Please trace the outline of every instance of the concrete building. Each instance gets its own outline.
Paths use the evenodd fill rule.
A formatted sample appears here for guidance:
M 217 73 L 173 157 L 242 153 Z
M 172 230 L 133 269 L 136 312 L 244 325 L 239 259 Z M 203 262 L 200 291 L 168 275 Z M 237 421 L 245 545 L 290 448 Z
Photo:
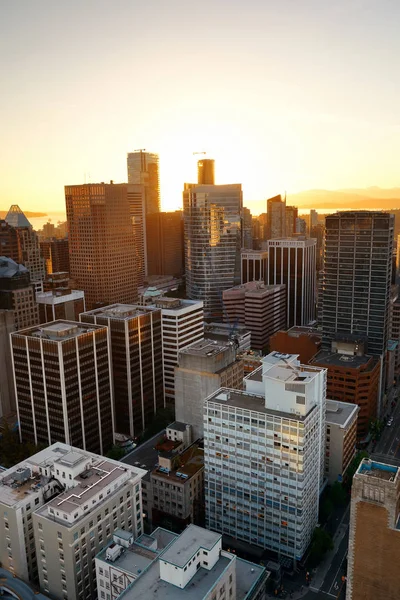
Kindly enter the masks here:
M 293 236 L 296 232 L 296 227 L 298 216 L 298 208 L 294 206 L 286 206 L 285 210 L 286 228 L 284 235 L 289 238 Z
M 113 600 L 121 597 L 125 600 L 140 600 L 145 597 L 151 600 L 161 599 L 166 600 L 212 600 L 217 598 L 223 600 L 265 600 L 266 584 L 269 574 L 264 567 L 245 561 L 222 549 L 222 536 L 191 524 L 178 536 L 167 530 L 158 528 L 150 535 L 143 535 L 134 542 L 132 538 L 128 539 L 117 531 L 113 542 L 96 557 L 96 564 L 99 598 Z
M 49 273 L 46 277 L 43 285 L 44 291 L 49 291 L 53 289 L 64 288 L 72 288 L 72 281 L 68 272 L 56 272 L 54 273 Z
M 177 420 L 192 425 L 194 440 L 203 437 L 203 411 L 205 398 L 221 387 L 231 387 L 237 389 L 242 389 L 243 381 L 243 363 L 236 358 L 236 348 L 232 342 L 218 344 L 216 341 L 206 339 L 195 343 L 181 351 L 179 355 L 179 366 L 175 368 L 175 415 Z
M 164 376 L 164 390 L 167 403 L 173 403 L 175 396 L 175 368 L 178 364 L 179 352 L 183 349 L 195 342 L 204 338 L 204 318 L 203 303 L 199 301 L 185 300 L 163 296 L 155 299 L 154 306 L 161 309 L 162 327 L 163 360 Z
M 308 364 L 314 356 L 318 353 L 321 348 L 321 333 L 318 329 L 311 327 L 305 327 L 295 326 L 286 331 L 279 331 L 270 337 L 270 350 L 285 353 L 294 353 L 299 355 L 300 362 L 304 364 Z
M 296 325 L 301 326 L 308 325 L 315 320 L 316 296 L 316 241 L 312 239 L 276 239 L 268 241 L 268 260 L 267 283 L 270 285 L 285 284 L 287 296 L 287 329 Z
M 243 207 L 242 230 L 242 249 L 253 249 L 253 240 L 252 229 L 253 231 L 252 222 L 252 215 L 250 211 L 247 207 Z
M 244 284 L 253 281 L 262 281 L 266 282 L 267 276 L 268 256 L 268 252 L 263 250 L 248 250 L 242 249 L 241 254 L 241 283 Z
M 342 481 L 343 477 L 356 453 L 357 429 L 357 418 L 360 408 L 356 405 L 350 403 L 326 400 L 326 435 L 325 468 L 325 475 L 331 485 L 336 481 Z
M 368 211 L 337 212 L 326 217 L 325 261 L 322 294 L 322 314 L 323 346 L 328 349 L 337 334 L 350 334 L 367 338 L 366 353 L 384 358 L 389 337 L 389 312 L 393 249 L 394 215 L 387 213 Z
M 12 310 L 4 310 L 0 309 L 0 363 L 1 367 L 0 372 L 0 419 L 4 416 L 16 411 L 15 392 L 14 388 L 12 360 L 10 342 L 10 335 L 15 329 L 15 324 L 14 315 Z
M 361 342 L 359 346 L 359 354 L 342 353 L 345 345 L 337 342 L 340 351 L 331 352 L 322 350 L 312 359 L 311 364 L 327 369 L 327 396 L 331 399 L 356 404 L 360 409 L 357 421 L 357 439 L 363 439 L 368 433 L 370 421 L 377 418 L 380 376 L 380 362 L 378 358 L 363 354 Z
M 39 316 L 38 307 L 35 297 L 35 287 L 31 282 L 29 272 L 27 268 L 20 264 L 15 263 L 12 259 L 5 257 L 0 257 L 0 309 L 12 311 L 14 317 L 15 329 L 19 329 L 35 325 L 39 322 Z
M 115 431 L 135 437 L 139 435 L 150 424 L 158 410 L 165 407 L 163 379 L 163 359 L 161 310 L 156 308 L 133 305 L 115 304 L 80 314 L 81 323 L 107 326 L 109 331 L 115 408 Z
M 263 366 L 245 378 L 246 390 L 242 391 L 224 388 L 215 392 L 206 399 L 204 411 L 205 488 L 206 498 L 206 528 L 225 534 L 228 543 L 240 540 L 300 561 L 310 542 L 313 531 L 318 522 L 318 506 L 324 475 L 326 392 L 326 370 L 299 364 L 296 355 L 282 354 L 274 352 L 262 359 Z
M 94 557 L 112 538 L 113 530 L 123 527 L 135 536 L 142 534 L 140 481 L 144 471 L 58 442 L 0 474 L 0 559 L 3 566 L 16 576 L 26 581 L 39 582 L 41 590 L 52 598 L 73 600 L 81 598 L 93 599 L 96 589 Z
M 160 212 L 148 215 L 146 220 L 147 240 L 147 251 L 148 269 L 147 273 L 149 276 L 160 275 L 172 275 L 178 277 L 182 277 L 184 273 L 184 236 L 183 215 L 182 211 Z
M 203 185 L 186 183 L 183 192 L 186 290 L 188 298 L 204 301 L 205 318 L 220 319 L 222 316 L 222 291 L 240 283 L 242 231 L 242 189 L 240 184 L 228 185 Z
M 176 422 L 168 426 L 165 436 L 156 443 L 155 448 L 158 453 L 157 464 L 153 466 L 143 481 L 143 510 L 148 522 L 153 526 L 169 527 L 175 531 L 182 531 L 189 523 L 204 524 L 204 450 L 196 443 L 192 443 L 192 437 L 191 426 L 183 423 Z M 187 436 L 188 441 L 178 437 L 182 433 Z
M 257 282 L 253 281 L 232 288 L 223 292 L 224 312 L 224 318 L 231 323 L 238 322 L 245 326 L 251 333 L 251 348 L 261 350 L 267 346 L 271 335 L 285 327 L 286 321 L 286 285 L 267 285 L 262 281 Z
M 400 596 L 400 580 L 398 574 L 398 562 L 400 555 L 399 508 L 400 496 L 400 479 L 398 467 L 363 459 L 353 479 L 351 503 L 346 600 L 397 600 Z
M 17 407 L 21 441 L 28 441 L 36 444 L 50 444 L 59 441 L 102 454 L 106 453 L 113 444 L 114 420 L 113 395 L 111 381 L 111 363 L 109 353 L 108 331 L 105 326 L 88 325 L 72 321 L 61 320 L 11 333 L 11 339 Z
M 267 239 L 275 239 L 284 238 L 286 235 L 286 198 L 283 200 L 280 194 L 267 200 Z
M 42 255 L 45 261 L 46 270 L 46 274 L 58 272 L 70 272 L 69 247 L 68 238 L 61 239 L 53 238 L 40 241 L 40 247 Z
M 137 267 L 134 229 L 132 225 L 131 210 L 127 184 L 114 184 L 110 181 L 110 185 L 105 183 L 65 186 L 66 209 L 68 222 L 70 257 L 70 275 L 75 280 L 77 289 L 84 290 L 87 305 L 89 309 L 116 302 L 133 303 L 137 301 Z
M 146 211 L 145 188 L 144 184 L 130 184 L 128 187 L 128 198 L 130 214 L 133 228 L 136 259 L 137 285 L 139 286 L 143 285 L 144 280 L 148 273 L 147 256 L 146 221 Z
M 39 310 L 39 323 L 45 323 L 57 320 L 62 320 L 79 321 L 79 314 L 85 311 L 85 295 L 83 291 L 73 290 L 66 288 L 58 288 L 36 294 L 36 300 Z
M 160 211 L 160 190 L 159 167 L 159 158 L 158 154 L 147 152 L 143 150 L 137 150 L 127 154 L 127 164 L 128 184 L 144 185 L 145 194 L 145 209 L 146 215 L 158 212 Z
M 251 331 L 244 326 L 237 323 L 237 319 L 226 323 L 220 323 L 216 322 L 206 323 L 204 327 L 204 338 L 215 341 L 219 343 L 223 343 L 234 342 L 238 352 L 243 352 L 251 348 Z

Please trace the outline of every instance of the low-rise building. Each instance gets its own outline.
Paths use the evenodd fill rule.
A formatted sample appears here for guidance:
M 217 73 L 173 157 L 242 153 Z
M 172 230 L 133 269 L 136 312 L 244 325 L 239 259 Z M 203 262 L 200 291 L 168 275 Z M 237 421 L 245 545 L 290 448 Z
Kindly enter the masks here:
M 295 326 L 286 331 L 282 330 L 278 331 L 270 337 L 269 345 L 271 351 L 276 351 L 284 353 L 294 353 L 299 354 L 300 361 L 304 364 L 309 363 L 314 356 L 320 351 L 322 335 L 319 330 L 313 327 L 301 326 Z
M 85 303 L 84 292 L 79 290 L 73 290 L 66 288 L 58 288 L 36 294 L 36 299 L 39 309 L 39 323 L 45 323 L 60 319 L 64 319 L 74 321 L 79 321 L 79 314 L 85 311 Z
M 263 600 L 265 596 L 265 588 L 269 574 L 264 567 L 245 561 L 222 549 L 222 536 L 191 524 L 178 536 L 169 531 L 158 528 L 150 535 L 143 535 L 135 541 L 120 536 L 117 531 L 114 541 L 96 557 L 96 567 L 99 595 L 100 600 L 115 600 L 119 598 L 126 600 L 141 600 L 145 597 L 149 600 L 178 600 L 187 598 L 189 600 Z
M 94 598 L 96 591 L 94 565 L 94 557 L 112 538 L 113 531 L 117 528 L 124 528 L 136 537 L 142 533 L 142 509 L 140 484 L 144 471 L 101 456 L 60 443 L 56 443 L 0 474 L 0 559 L 3 566 L 25 581 L 40 582 L 40 589 L 53 598 L 73 600 Z
M 238 352 L 242 352 L 251 349 L 251 331 L 245 326 L 239 324 L 236 319 L 234 322 L 220 323 L 214 322 L 205 324 L 204 331 L 204 337 L 208 339 L 216 341 L 220 343 L 226 343 L 230 341 L 234 343 Z
M 357 405 L 350 403 L 328 400 L 326 401 L 326 439 L 325 466 L 325 475 L 331 484 L 337 481 L 341 481 L 355 455 L 356 450 L 357 432 L 357 417 L 360 409 Z

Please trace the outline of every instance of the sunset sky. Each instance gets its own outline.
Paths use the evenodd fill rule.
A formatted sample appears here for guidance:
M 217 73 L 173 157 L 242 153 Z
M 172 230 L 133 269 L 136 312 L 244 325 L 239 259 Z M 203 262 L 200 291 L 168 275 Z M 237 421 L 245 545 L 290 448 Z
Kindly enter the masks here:
M 183 181 L 195 180 L 195 151 L 206 150 L 216 161 L 217 183 L 243 183 L 244 203 L 257 213 L 265 209 L 260 200 L 285 190 L 289 193 L 306 189 L 400 185 L 399 159 L 400 153 L 400 0 L 93 0 L 0 0 L 0 210 L 16 202 L 25 210 L 64 210 L 64 185 L 93 181 L 126 181 L 126 152 L 142 147 L 160 154 L 162 202 L 166 211 L 181 206 Z

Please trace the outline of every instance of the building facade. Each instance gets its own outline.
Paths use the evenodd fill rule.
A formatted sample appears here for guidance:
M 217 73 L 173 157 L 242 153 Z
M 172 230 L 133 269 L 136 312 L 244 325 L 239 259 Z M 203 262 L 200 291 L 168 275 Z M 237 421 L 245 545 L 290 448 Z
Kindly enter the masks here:
M 268 252 L 261 250 L 246 250 L 242 249 L 241 256 L 241 283 L 244 284 L 253 281 L 262 281 L 266 282 L 267 278 Z
M 287 331 L 282 330 L 275 333 L 270 339 L 270 350 L 285 353 L 294 353 L 299 355 L 300 362 L 304 364 L 308 364 L 321 348 L 321 333 L 318 329 L 311 327 L 296 327 L 291 328 Z
M 106 327 L 88 325 L 70 321 L 60 320 L 40 326 L 32 327 L 11 334 L 11 340 L 17 407 L 21 441 L 37 444 L 50 444 L 59 441 L 102 454 L 106 453 L 113 444 L 114 434 L 114 418 L 113 397 L 111 381 L 111 364 L 109 355 L 108 334 Z
M 184 272 L 184 237 L 183 216 L 182 211 L 175 211 L 173 212 L 158 212 L 147 216 L 146 224 L 147 232 L 147 244 L 148 270 L 147 274 L 150 276 L 159 275 L 173 275 L 180 278 Z
M 287 296 L 287 329 L 296 325 L 301 326 L 308 325 L 315 320 L 316 296 L 316 241 L 312 239 L 278 239 L 268 241 L 268 260 L 267 283 L 270 285 L 285 284 Z
M 35 325 L 39 322 L 38 306 L 35 297 L 35 287 L 31 282 L 28 269 L 21 264 L 17 264 L 11 259 L 4 257 L 0 257 L 0 309 L 12 311 L 16 330 Z
M 204 339 L 182 350 L 179 355 L 179 366 L 175 368 L 175 415 L 177 420 L 192 425 L 193 439 L 196 440 L 203 437 L 203 407 L 205 398 L 221 387 L 231 387 L 237 389 L 242 389 L 243 383 L 243 361 L 236 359 L 236 348 L 233 342 L 218 343 L 214 340 Z
M 19 237 L 16 229 L 10 225 L 4 220 L 0 218 L 0 256 L 8 257 L 15 261 L 18 264 L 22 263 L 22 254 Z
M 286 322 L 286 285 L 265 285 L 263 281 L 259 282 L 254 281 L 230 289 L 223 292 L 224 312 L 224 319 L 230 323 L 238 322 L 246 327 L 251 333 L 251 349 L 262 350 L 268 345 L 270 336 L 285 326 Z
M 204 415 L 205 485 L 206 501 L 206 527 L 224 534 L 230 539 L 246 542 L 298 560 L 302 558 L 310 542 L 314 529 L 318 522 L 318 503 L 324 475 L 326 388 L 326 370 L 299 364 L 296 355 L 272 353 L 262 359 L 263 366 L 245 379 L 246 390 L 220 389 L 205 400 Z
M 14 315 L 12 310 L 4 310 L 0 309 L 0 363 L 2 366 L 0 370 L 0 419 L 4 416 L 8 415 L 16 410 L 15 395 L 13 376 L 13 372 L 10 342 L 10 335 L 15 329 L 15 322 Z
M 86 325 L 93 324 L 109 328 L 115 408 L 115 423 L 116 431 L 134 437 L 138 436 L 150 424 L 158 410 L 165 407 L 163 383 L 163 359 L 161 310 L 156 308 L 133 305 L 114 304 L 106 307 L 80 314 L 80 321 Z
M 148 272 L 147 262 L 146 213 L 145 186 L 142 184 L 128 184 L 128 197 L 130 213 L 133 229 L 136 258 L 137 286 L 143 285 L 144 280 Z
M 77 288 L 84 291 L 88 309 L 116 302 L 133 303 L 137 300 L 137 271 L 135 237 L 132 224 L 130 203 L 128 197 L 128 186 L 124 184 L 92 184 L 65 186 L 66 207 L 69 231 L 70 265 L 71 277 L 75 280 Z
M 40 241 L 40 247 L 42 255 L 45 261 L 46 269 L 46 273 L 68 272 L 70 271 L 69 250 L 69 245 L 68 238 L 61 239 L 54 238 Z
M 228 185 L 207 185 L 185 184 L 183 195 L 185 255 L 186 291 L 188 298 L 203 301 L 206 318 L 222 318 L 222 291 L 240 283 L 242 232 L 241 228 L 242 210 L 242 190 L 240 184 Z
M 394 216 L 388 213 L 363 211 L 346 212 L 327 216 L 325 234 L 325 259 L 322 295 L 322 315 L 323 345 L 328 349 L 337 334 L 353 334 L 359 336 L 366 336 L 368 340 L 366 350 L 368 354 L 383 356 L 386 352 L 389 333 L 389 309 L 393 246 Z
M 349 403 L 327 400 L 326 405 L 326 440 L 325 463 L 325 475 L 331 485 L 337 481 L 341 482 L 348 468 L 356 453 L 357 431 L 357 417 L 360 409 L 357 405 Z
M 79 321 L 79 314 L 85 311 L 85 296 L 83 291 L 73 290 L 66 288 L 58 288 L 36 294 L 36 300 L 39 310 L 39 323 L 45 323 L 57 320 L 62 320 Z
M 127 162 L 128 184 L 144 185 L 145 194 L 145 209 L 146 215 L 158 212 L 160 211 L 160 190 L 159 167 L 159 158 L 158 154 L 150 153 L 143 150 L 138 150 L 127 154 Z
M 294 206 L 286 206 L 285 211 L 286 224 L 285 236 L 289 238 L 293 236 L 296 232 L 296 225 L 298 217 L 298 208 Z
M 398 559 L 400 555 L 399 509 L 400 495 L 400 479 L 398 467 L 363 459 L 353 479 L 351 501 L 346 600 L 397 600 L 400 596 L 400 581 L 398 575 Z
M 52 598 L 74 600 L 94 598 L 96 591 L 94 556 L 111 541 L 114 529 L 122 527 L 136 535 L 143 533 L 142 524 L 140 482 L 145 471 L 58 442 L 0 474 L 0 559 L 4 567 L 17 577 L 40 585 L 41 590 Z
M 267 239 L 276 239 L 286 237 L 286 199 L 282 199 L 281 195 L 278 195 L 267 200 Z

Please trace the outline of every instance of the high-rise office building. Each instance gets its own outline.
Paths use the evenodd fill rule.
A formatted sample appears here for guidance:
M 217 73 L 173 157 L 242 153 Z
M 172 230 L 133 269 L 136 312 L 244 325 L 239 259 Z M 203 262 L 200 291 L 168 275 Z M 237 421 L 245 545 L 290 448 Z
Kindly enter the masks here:
M 46 275 L 45 262 L 42 256 L 38 234 L 33 229 L 30 223 L 18 205 L 12 205 L 6 215 L 5 220 L 8 224 L 16 229 L 19 239 L 19 243 L 21 251 L 22 263 L 29 271 L 32 284 L 34 285 L 37 292 L 42 291 L 43 287 L 43 281 Z
M 34 285 L 31 283 L 29 271 L 25 266 L 16 263 L 12 259 L 4 257 L 0 257 L 0 309 L 12 311 L 16 330 L 35 325 L 39 322 L 38 306 L 36 302 Z
M 286 236 L 286 199 L 282 199 L 281 195 L 278 195 L 267 200 L 267 239 L 278 239 Z
M 322 295 L 322 315 L 323 345 L 328 349 L 338 334 L 352 335 L 367 338 L 366 353 L 382 356 L 386 353 L 388 340 L 390 292 L 393 244 L 394 216 L 388 213 L 361 211 L 340 212 L 326 217 L 325 260 Z
M 307 225 L 305 220 L 301 218 L 298 217 L 296 220 L 296 226 L 295 233 L 303 236 L 304 235 L 305 236 L 307 232 Z
M 133 437 L 137 436 L 150 424 L 158 410 L 165 407 L 163 380 L 163 358 L 161 310 L 156 308 L 132 305 L 115 304 L 106 307 L 83 313 L 79 317 L 86 327 L 91 323 L 108 327 L 110 338 L 115 408 L 116 431 Z
M 11 258 L 13 260 L 18 264 L 22 263 L 22 253 L 20 244 L 20 240 L 16 229 L 4 220 L 0 219 L 0 256 Z
M 46 264 L 46 273 L 66 272 L 70 272 L 69 247 L 68 238 L 61 239 L 53 238 L 40 241 L 41 252 Z
M 318 214 L 316 210 L 315 209 L 311 209 L 310 212 L 310 220 L 309 224 L 310 230 L 318 225 Z
M 246 391 L 223 388 L 206 398 L 204 405 L 204 427 L 206 527 L 237 540 L 249 543 L 298 560 L 303 557 L 318 521 L 318 508 L 324 473 L 326 392 L 326 370 L 299 364 L 296 355 L 272 353 L 262 359 L 263 365 L 245 378 Z
M 15 396 L 10 341 L 10 335 L 15 329 L 14 315 L 12 310 L 6 310 L 0 309 L 0 363 L 1 367 L 0 372 L 0 419 L 8 415 L 16 410 Z
M 79 321 L 79 315 L 85 311 L 85 296 L 83 291 L 77 290 L 73 290 L 66 288 L 57 288 L 36 294 L 36 300 L 39 310 L 39 323 L 45 323 L 57 320 L 62 320 Z
M 90 600 L 97 597 L 95 566 L 95 555 L 111 541 L 114 530 L 122 528 L 134 536 L 141 535 L 143 531 L 140 483 L 145 471 L 62 443 L 57 442 L 2 473 L 0 477 L 0 559 L 3 567 L 24 580 L 39 583 L 42 591 L 57 600 Z
M 267 276 L 268 252 L 261 250 L 247 250 L 243 249 L 241 253 L 241 283 L 245 284 L 252 281 L 262 281 L 266 282 Z
M 128 184 L 128 197 L 130 212 L 134 235 L 134 243 L 136 254 L 136 262 L 137 280 L 138 286 L 143 285 L 144 279 L 148 272 L 147 261 L 146 220 L 145 195 L 145 186 L 142 184 Z
M 285 284 L 287 296 L 287 327 L 308 325 L 315 320 L 316 290 L 316 241 L 312 239 L 280 239 L 268 241 L 268 259 L 267 282 L 270 285 Z
M 285 217 L 286 221 L 285 223 L 286 227 L 285 234 L 287 237 L 291 237 L 295 234 L 296 230 L 296 224 L 298 216 L 298 208 L 294 206 L 285 206 Z
M 203 407 L 205 398 L 221 387 L 231 387 L 237 389 L 242 389 L 244 372 L 243 367 L 243 361 L 237 358 L 236 346 L 233 342 L 218 342 L 214 340 L 204 339 L 192 344 L 179 353 L 179 366 L 175 368 L 175 416 L 178 421 L 192 425 L 193 440 L 203 437 Z
M 137 300 L 137 272 L 135 238 L 132 225 L 130 204 L 127 184 L 90 184 L 65 186 L 66 205 L 69 233 L 70 265 L 71 277 L 75 280 L 77 287 L 85 292 L 87 307 L 91 308 L 116 302 L 133 303 Z
M 163 358 L 164 372 L 164 382 L 166 402 L 173 403 L 175 395 L 175 368 L 178 364 L 178 359 L 180 351 L 193 343 L 203 339 L 204 335 L 204 317 L 203 304 L 201 301 L 183 300 L 177 298 L 165 297 L 161 296 L 155 300 L 154 306 L 161 309 L 162 321 Z
M 150 153 L 143 150 L 138 150 L 127 154 L 128 184 L 139 184 L 144 186 L 145 190 L 145 209 L 146 215 L 160 211 L 160 191 L 159 168 L 159 158 L 158 154 Z
M 203 185 L 215 185 L 215 163 L 214 159 L 202 159 L 197 162 L 198 184 Z
M 400 581 L 398 573 L 398 566 L 400 558 L 399 514 L 400 492 L 400 476 L 398 467 L 365 459 L 361 463 L 352 481 L 347 579 L 346 600 L 397 600 L 400 596 Z
M 105 454 L 112 445 L 114 437 L 114 415 L 111 379 L 111 366 L 108 343 L 108 332 L 106 327 L 59 320 L 54 322 L 22 330 L 11 334 L 17 408 L 21 440 L 41 444 L 50 444 L 59 441 L 102 454 Z
M 243 216 L 242 221 L 242 248 L 251 250 L 253 247 L 253 233 L 252 216 L 250 211 L 247 207 L 243 207 L 243 213 L 242 211 Z
M 264 281 L 258 282 L 253 281 L 224 291 L 223 298 L 225 313 L 224 317 L 226 321 L 233 324 L 237 322 L 245 326 L 251 333 L 251 349 L 262 350 L 268 345 L 270 336 L 286 326 L 286 290 L 285 285 L 265 285 Z
M 241 230 L 242 210 L 242 190 L 240 184 L 226 185 L 208 185 L 186 184 L 183 194 L 185 245 L 186 292 L 189 298 L 203 301 L 206 318 L 222 317 L 222 291 L 240 283 L 242 234 Z
M 147 252 L 148 275 L 173 275 L 178 277 L 182 277 L 184 270 L 184 238 L 183 215 L 182 211 L 175 211 L 173 212 L 160 212 L 151 214 L 146 217 Z

